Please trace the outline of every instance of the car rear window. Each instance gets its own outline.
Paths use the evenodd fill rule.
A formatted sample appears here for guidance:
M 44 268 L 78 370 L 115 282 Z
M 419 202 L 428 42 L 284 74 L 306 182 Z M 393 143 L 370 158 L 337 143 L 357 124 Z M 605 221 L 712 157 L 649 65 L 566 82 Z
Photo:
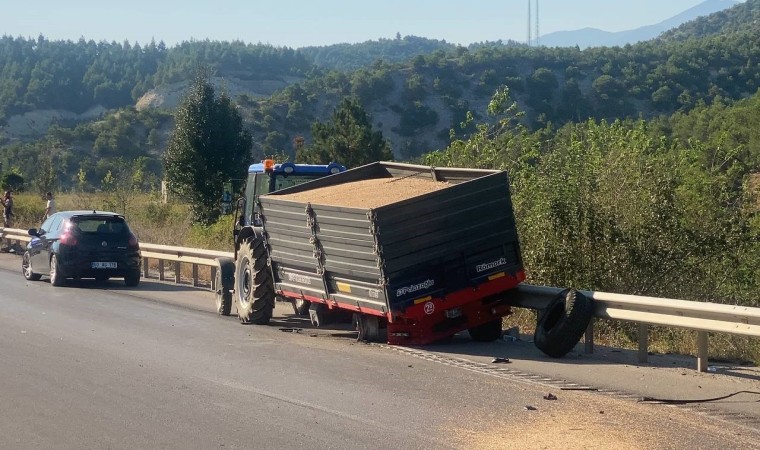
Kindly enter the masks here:
M 128 228 L 123 218 L 117 217 L 81 217 L 77 218 L 73 218 L 72 222 L 82 233 L 113 234 L 122 234 L 128 231 Z

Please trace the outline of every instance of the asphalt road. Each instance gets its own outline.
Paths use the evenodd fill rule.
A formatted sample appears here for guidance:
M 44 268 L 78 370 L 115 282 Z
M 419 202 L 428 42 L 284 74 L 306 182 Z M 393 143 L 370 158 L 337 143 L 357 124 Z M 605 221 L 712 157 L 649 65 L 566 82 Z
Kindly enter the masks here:
M 551 388 L 534 380 L 498 377 L 481 370 L 437 362 L 428 351 L 421 356 L 381 346 L 356 343 L 348 331 L 338 329 L 315 332 L 284 317 L 285 305 L 278 305 L 279 316 L 272 326 L 242 326 L 235 319 L 213 316 L 209 292 L 147 281 L 136 290 L 126 290 L 120 280 L 105 283 L 83 280 L 64 288 L 54 288 L 46 281 L 26 282 L 17 269 L 0 270 L 0 448 L 233 448 L 394 449 L 433 448 L 760 448 L 760 436 L 754 430 L 687 410 L 639 403 L 584 391 L 554 391 L 558 400 L 543 400 Z

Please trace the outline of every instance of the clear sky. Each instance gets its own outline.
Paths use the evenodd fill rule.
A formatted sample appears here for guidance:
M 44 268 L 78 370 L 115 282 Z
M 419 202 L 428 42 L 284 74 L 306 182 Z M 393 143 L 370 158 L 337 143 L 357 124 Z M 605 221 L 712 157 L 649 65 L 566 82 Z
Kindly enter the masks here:
M 398 33 L 442 40 L 465 45 L 486 40 L 511 39 L 524 42 L 527 36 L 527 0 L 267 0 L 218 0 L 212 1 L 180 0 L 0 0 L 0 35 L 35 37 L 41 34 L 51 39 L 85 39 L 147 43 L 153 38 L 170 46 L 189 39 L 232 40 L 295 47 L 392 38 Z M 592 27 L 610 31 L 619 31 L 657 23 L 698 4 L 704 0 L 540 0 L 540 33 Z

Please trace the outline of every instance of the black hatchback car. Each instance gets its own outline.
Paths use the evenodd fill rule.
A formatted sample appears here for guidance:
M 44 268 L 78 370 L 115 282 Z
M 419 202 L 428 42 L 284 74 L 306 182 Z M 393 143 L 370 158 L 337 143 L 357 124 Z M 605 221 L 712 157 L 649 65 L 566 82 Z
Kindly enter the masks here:
M 141 258 L 138 240 L 130 230 L 123 216 L 112 212 L 92 211 L 63 211 L 52 215 L 41 225 L 40 229 L 29 229 L 29 235 L 33 237 L 28 244 L 22 260 L 22 268 L 24 276 L 27 280 L 38 280 L 44 275 L 48 275 L 53 286 L 62 286 L 67 278 L 94 278 L 98 280 L 107 280 L 112 277 L 123 278 L 126 286 L 138 286 L 141 274 L 140 270 Z

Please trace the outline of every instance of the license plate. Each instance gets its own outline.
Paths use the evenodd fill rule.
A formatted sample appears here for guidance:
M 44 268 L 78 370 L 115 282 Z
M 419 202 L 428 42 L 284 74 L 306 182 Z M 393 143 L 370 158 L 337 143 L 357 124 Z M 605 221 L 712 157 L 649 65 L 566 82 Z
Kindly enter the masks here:
M 93 262 L 92 264 L 92 268 L 95 269 L 116 269 L 117 267 L 117 263 L 115 262 Z

